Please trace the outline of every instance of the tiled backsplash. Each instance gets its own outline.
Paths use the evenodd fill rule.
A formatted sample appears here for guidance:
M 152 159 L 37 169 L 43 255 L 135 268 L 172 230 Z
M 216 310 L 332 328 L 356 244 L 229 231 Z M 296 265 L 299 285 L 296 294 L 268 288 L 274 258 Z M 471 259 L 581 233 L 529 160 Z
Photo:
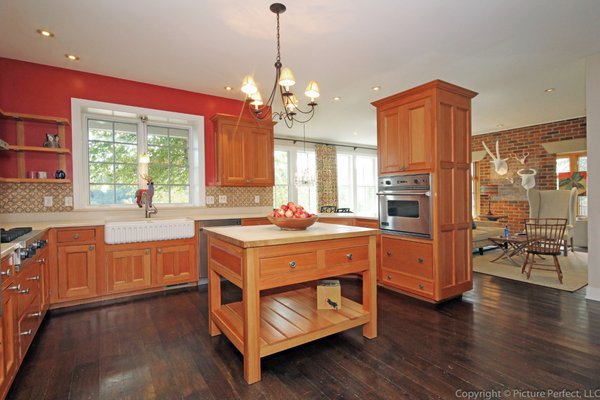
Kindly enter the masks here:
M 11 213 L 25 213 L 58 212 L 73 211 L 73 206 L 66 207 L 64 197 L 73 196 L 72 184 L 59 184 L 7 183 L 0 183 L 0 214 Z M 212 186 L 206 188 L 207 196 L 214 196 L 214 204 L 206 206 L 210 208 L 245 207 L 259 207 L 272 206 L 273 192 L 272 187 L 220 187 Z M 54 204 L 50 207 L 44 206 L 44 196 L 52 196 Z M 227 195 L 227 203 L 219 203 L 219 195 Z M 259 203 L 254 202 L 259 195 Z
M 0 214 L 9 213 L 28 213 L 51 212 L 59 212 L 72 211 L 74 207 L 70 206 L 66 207 L 64 198 L 68 196 L 73 196 L 72 184 L 32 183 L 2 183 L 0 186 Z M 51 207 L 44 207 L 44 196 L 52 196 L 53 204 Z
M 273 200 L 273 187 L 226 187 L 210 186 L 206 188 L 206 196 L 214 196 L 214 204 L 208 204 L 205 206 L 211 208 L 216 207 L 220 208 L 229 207 L 257 207 L 272 206 Z M 227 203 L 219 203 L 219 196 L 222 195 L 227 196 Z M 257 196 L 259 196 L 259 203 L 255 202 Z

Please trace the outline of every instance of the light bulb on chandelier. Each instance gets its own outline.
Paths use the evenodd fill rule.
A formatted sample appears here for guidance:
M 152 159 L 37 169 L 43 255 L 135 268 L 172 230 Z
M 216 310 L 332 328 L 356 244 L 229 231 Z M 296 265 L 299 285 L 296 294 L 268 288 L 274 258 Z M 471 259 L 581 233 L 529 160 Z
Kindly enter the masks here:
M 270 5 L 270 10 L 276 14 L 277 24 L 277 52 L 276 61 L 274 65 L 276 70 L 275 82 L 272 90 L 266 101 L 264 101 L 252 76 L 248 75 L 244 77 L 241 88 L 242 92 L 246 94 L 246 99 L 249 107 L 255 118 L 261 120 L 267 118 L 277 119 L 285 121 L 286 125 L 291 128 L 294 122 L 301 123 L 305 123 L 309 121 L 313 118 L 317 104 L 315 100 L 320 96 L 319 87 L 316 81 L 310 80 L 304 94 L 311 100 L 308 104 L 309 109 L 305 110 L 301 109 L 298 101 L 291 89 L 296 83 L 295 78 L 290 68 L 284 67 L 281 62 L 280 49 L 280 29 L 279 16 L 286 11 L 286 6 L 278 2 Z M 277 95 L 278 91 L 283 107 L 283 111 L 273 111 L 273 103 Z

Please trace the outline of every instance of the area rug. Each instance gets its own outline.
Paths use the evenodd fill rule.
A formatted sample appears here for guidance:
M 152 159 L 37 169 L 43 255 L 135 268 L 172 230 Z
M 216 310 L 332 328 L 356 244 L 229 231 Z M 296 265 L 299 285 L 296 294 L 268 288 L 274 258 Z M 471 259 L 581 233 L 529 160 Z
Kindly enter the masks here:
M 563 284 L 559 283 L 557 275 L 555 271 L 532 270 L 529 281 L 525 273 L 521 274 L 521 267 L 516 266 L 508 260 L 503 258 L 495 262 L 490 262 L 501 254 L 501 250 L 497 249 L 487 252 L 483 255 L 473 254 L 473 268 L 475 272 L 524 282 L 532 284 L 554 288 L 571 292 L 575 291 L 587 285 L 588 273 L 587 253 L 577 252 L 569 252 L 568 257 L 559 256 L 559 261 L 563 274 Z M 525 257 L 516 256 L 512 258 L 522 265 Z M 551 256 L 542 261 L 545 264 L 553 264 Z

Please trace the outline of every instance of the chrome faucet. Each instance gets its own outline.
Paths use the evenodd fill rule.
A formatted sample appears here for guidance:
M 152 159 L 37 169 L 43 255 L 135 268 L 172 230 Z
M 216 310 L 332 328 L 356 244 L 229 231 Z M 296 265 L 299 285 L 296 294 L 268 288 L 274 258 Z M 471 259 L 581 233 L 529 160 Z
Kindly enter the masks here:
M 150 200 L 148 198 L 148 193 L 144 191 L 141 195 L 142 203 L 144 204 L 145 212 L 145 218 L 150 218 L 152 214 L 157 214 L 158 212 L 157 208 L 154 205 L 150 204 Z

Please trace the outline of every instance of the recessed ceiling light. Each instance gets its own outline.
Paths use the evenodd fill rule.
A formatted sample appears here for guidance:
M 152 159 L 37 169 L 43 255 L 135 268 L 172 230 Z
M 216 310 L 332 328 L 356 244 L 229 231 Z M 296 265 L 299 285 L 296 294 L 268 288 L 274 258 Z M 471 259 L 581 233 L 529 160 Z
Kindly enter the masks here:
M 65 57 L 70 60 L 73 61 L 78 61 L 80 58 L 78 56 L 71 54 L 65 54 Z
M 373 86 L 372 89 L 374 91 L 379 91 L 381 88 L 381 86 Z
M 342 99 L 340 98 L 342 97 L 337 96 L 333 97 L 333 99 L 334 101 L 338 101 Z
M 223 88 L 227 91 L 230 91 L 234 89 L 230 86 L 226 86 Z
M 554 92 L 555 90 L 555 88 L 548 88 L 544 90 L 544 92 L 549 93 Z
M 502 124 L 497 124 L 497 127 L 500 128 L 504 127 L 504 125 Z
M 36 32 L 41 35 L 49 38 L 54 37 L 54 33 L 51 32 L 47 30 L 41 29 L 37 29 Z

